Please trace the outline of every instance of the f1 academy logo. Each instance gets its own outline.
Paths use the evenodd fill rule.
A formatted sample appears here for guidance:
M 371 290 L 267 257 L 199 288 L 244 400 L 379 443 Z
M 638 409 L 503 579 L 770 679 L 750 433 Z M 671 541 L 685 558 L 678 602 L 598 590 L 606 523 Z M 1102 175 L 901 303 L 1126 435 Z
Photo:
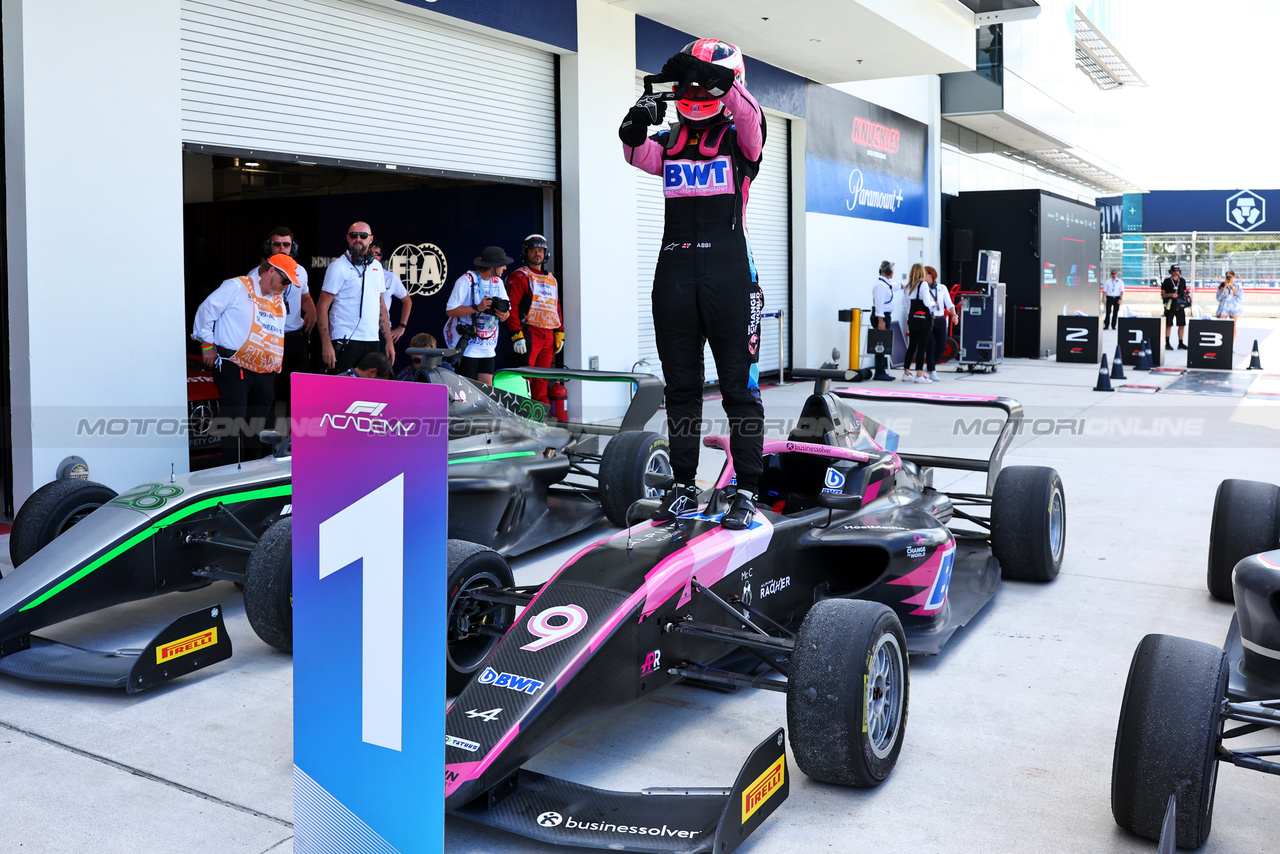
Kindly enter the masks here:
M 416 421 L 389 420 L 380 416 L 388 404 L 378 402 L 357 400 L 350 404 L 343 414 L 326 413 L 321 417 L 320 424 L 321 429 L 328 427 L 338 430 L 353 430 L 364 433 L 405 436 L 415 435 L 421 429 L 421 424 Z
M 1243 190 L 1227 199 L 1226 206 L 1226 220 L 1232 227 L 1245 232 L 1251 231 L 1265 223 L 1265 199 L 1258 194 L 1248 190 Z

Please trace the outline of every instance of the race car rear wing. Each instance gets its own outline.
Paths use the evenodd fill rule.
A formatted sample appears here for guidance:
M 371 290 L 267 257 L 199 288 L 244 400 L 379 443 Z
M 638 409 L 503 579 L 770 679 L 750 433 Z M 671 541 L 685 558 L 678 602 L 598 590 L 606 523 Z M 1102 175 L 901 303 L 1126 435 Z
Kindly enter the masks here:
M 522 768 L 486 795 L 450 812 L 465 819 L 557 845 L 667 854 L 730 854 L 787 798 L 789 787 L 784 732 L 780 727 L 752 751 L 731 789 L 679 788 L 652 788 L 636 792 L 607 791 L 548 776 Z
M 999 409 L 1006 414 L 1006 419 L 996 439 L 988 460 L 905 453 L 898 451 L 899 457 L 924 467 L 981 472 L 987 472 L 986 495 L 992 495 L 1002 466 L 1004 456 L 1014 436 L 1018 434 L 1023 418 L 1023 407 L 1017 400 L 1003 396 L 959 394 L 924 391 L 894 391 L 872 388 L 845 388 L 833 390 L 835 395 L 847 399 L 912 403 L 940 406 Z M 792 376 L 801 376 L 797 370 Z
M 558 425 L 571 430 L 576 426 L 591 428 L 587 432 L 614 435 L 618 433 L 643 430 L 663 401 L 664 385 L 657 377 L 646 373 L 611 372 L 561 368 L 514 368 L 499 370 L 497 374 L 510 374 L 524 377 L 557 380 L 571 379 L 592 382 L 630 382 L 634 387 L 634 392 L 629 406 L 619 426 L 607 425 L 580 425 L 562 422 Z

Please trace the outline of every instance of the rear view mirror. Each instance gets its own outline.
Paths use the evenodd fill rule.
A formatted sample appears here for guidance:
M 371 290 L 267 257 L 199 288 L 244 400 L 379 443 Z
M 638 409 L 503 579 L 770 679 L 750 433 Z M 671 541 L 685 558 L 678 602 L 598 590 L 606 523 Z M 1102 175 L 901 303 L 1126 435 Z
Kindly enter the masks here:
M 820 506 L 833 510 L 843 510 L 850 511 L 859 509 L 863 502 L 863 496 L 838 493 L 820 493 L 818 501 Z
M 651 489 L 655 489 L 668 490 L 674 487 L 675 481 L 674 474 L 656 471 L 646 471 L 644 474 L 644 482 L 645 486 Z

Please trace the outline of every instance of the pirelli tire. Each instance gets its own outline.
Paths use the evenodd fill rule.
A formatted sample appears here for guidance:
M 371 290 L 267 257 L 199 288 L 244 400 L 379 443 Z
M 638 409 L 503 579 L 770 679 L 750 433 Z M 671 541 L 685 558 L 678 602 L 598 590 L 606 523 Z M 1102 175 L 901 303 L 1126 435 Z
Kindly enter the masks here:
M 249 557 L 245 574 L 243 593 L 246 615 L 251 626 L 260 639 L 281 652 L 291 653 L 293 649 L 292 624 L 292 515 L 282 519 L 269 527 L 258 541 Z
M 458 694 L 471 680 L 515 619 L 515 605 L 489 603 L 473 597 L 469 593 L 488 588 L 497 590 L 514 587 L 514 576 L 505 559 L 494 550 L 482 545 L 461 540 L 450 539 L 447 543 L 446 693 L 451 696 Z
M 25 501 L 16 516 L 10 534 L 9 548 L 12 565 L 17 567 L 88 515 L 117 496 L 117 492 L 102 484 L 85 480 L 67 479 L 54 481 L 39 488 Z
M 1201 847 L 1210 833 L 1217 776 L 1217 749 L 1223 731 L 1222 702 L 1226 695 L 1229 672 L 1225 651 L 1211 645 L 1179 637 L 1152 634 L 1145 637 L 1134 652 L 1122 702 L 1113 757 L 1111 800 L 1113 816 L 1118 826 L 1151 840 L 1159 840 L 1169 795 L 1177 794 L 1176 847 L 1191 849 Z
M 793 756 L 799 769 L 809 777 L 825 782 L 863 788 L 877 786 L 890 775 L 902 748 L 908 714 L 909 674 L 906 640 L 900 621 L 888 606 L 863 600 L 828 599 L 818 602 L 806 616 L 796 636 L 787 688 L 787 718 Z
M 1213 597 L 1226 602 L 1234 602 L 1232 579 L 1234 567 L 1243 558 L 1276 548 L 1280 543 L 1280 486 L 1268 483 L 1238 479 L 1228 479 L 1221 482 L 1216 493 L 1211 523 L 1206 586 Z
M 1004 578 L 1027 581 L 1051 582 L 1059 573 L 1065 553 L 1066 515 L 1065 495 L 1061 478 L 1053 468 L 1034 466 L 1012 466 L 1001 470 L 992 494 L 991 515 L 991 535 L 992 553 L 997 558 Z
M 628 524 L 627 513 L 633 502 L 654 495 L 653 490 L 645 485 L 645 473 L 650 472 L 668 474 L 672 472 L 668 439 L 658 434 L 646 431 L 622 432 L 610 438 L 603 452 L 599 473 L 599 482 L 601 506 L 610 522 L 621 528 Z

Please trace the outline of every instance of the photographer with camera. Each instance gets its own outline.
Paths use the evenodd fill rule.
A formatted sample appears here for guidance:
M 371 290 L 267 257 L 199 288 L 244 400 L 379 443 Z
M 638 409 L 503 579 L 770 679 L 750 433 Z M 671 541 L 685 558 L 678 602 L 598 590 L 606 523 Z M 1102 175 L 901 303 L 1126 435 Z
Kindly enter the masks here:
M 1164 316 L 1166 323 L 1166 335 L 1165 350 L 1173 350 L 1170 337 L 1175 321 L 1178 328 L 1179 345 L 1177 349 L 1188 349 L 1185 343 L 1186 323 L 1186 311 L 1191 305 L 1192 300 L 1190 290 L 1186 281 L 1181 279 L 1180 267 L 1174 264 L 1170 269 L 1170 275 L 1161 283 L 1161 295 L 1164 307 Z
M 462 348 L 462 356 L 457 368 L 459 375 L 492 385 L 499 324 L 509 318 L 510 302 L 501 277 L 507 265 L 514 261 L 498 246 L 489 246 L 474 260 L 475 270 L 469 271 L 457 280 L 446 305 L 447 322 L 444 331 L 446 346 L 451 349 Z

